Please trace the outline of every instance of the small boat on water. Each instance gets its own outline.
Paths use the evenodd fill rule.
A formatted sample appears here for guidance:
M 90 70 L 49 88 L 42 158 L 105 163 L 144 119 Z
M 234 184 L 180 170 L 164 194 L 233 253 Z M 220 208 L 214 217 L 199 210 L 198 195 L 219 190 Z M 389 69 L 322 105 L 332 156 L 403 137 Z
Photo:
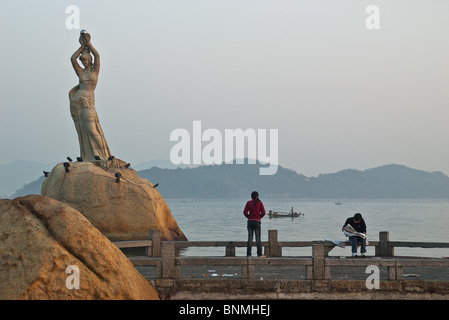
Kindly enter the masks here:
M 288 212 L 275 211 L 269 210 L 268 216 L 271 218 L 289 217 L 294 218 L 292 217 L 297 217 L 304 216 L 304 214 L 300 212 L 294 212 L 293 206 L 292 209 Z
M 335 205 L 341 205 L 343 204 L 339 201 L 337 201 L 336 200 Z

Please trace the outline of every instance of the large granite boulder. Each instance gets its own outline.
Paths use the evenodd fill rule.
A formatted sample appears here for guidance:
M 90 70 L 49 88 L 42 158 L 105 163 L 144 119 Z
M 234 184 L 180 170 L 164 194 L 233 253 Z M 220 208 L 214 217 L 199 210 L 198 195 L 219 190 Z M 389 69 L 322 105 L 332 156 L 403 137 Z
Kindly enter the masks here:
M 104 236 L 80 213 L 68 205 L 47 197 L 38 195 L 32 195 L 9 200 L 0 200 L 0 300 L 9 299 L 158 299 L 158 294 L 148 281 L 138 272 L 120 250 Z
M 99 230 L 112 241 L 127 240 L 140 240 L 149 238 L 149 230 L 154 229 L 160 229 L 162 240 L 187 240 L 171 213 L 169 208 L 159 192 L 154 187 L 152 183 L 138 175 L 135 170 L 126 167 L 126 163 L 119 159 L 115 159 L 111 161 L 101 160 L 94 162 L 70 162 L 67 170 L 63 163 L 56 165 L 43 183 L 41 193 L 47 196 L 68 204 L 80 212 Z M 116 174 L 122 175 L 117 178 Z

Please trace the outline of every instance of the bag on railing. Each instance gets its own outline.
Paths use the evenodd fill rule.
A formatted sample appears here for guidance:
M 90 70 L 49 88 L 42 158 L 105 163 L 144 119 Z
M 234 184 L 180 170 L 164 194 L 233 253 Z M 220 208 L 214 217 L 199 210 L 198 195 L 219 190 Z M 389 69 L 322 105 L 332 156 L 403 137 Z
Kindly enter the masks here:
M 324 241 L 329 241 L 333 243 L 335 245 L 340 247 L 341 248 L 345 248 L 345 244 L 346 240 L 345 241 L 333 240 L 326 238 L 325 237 Z

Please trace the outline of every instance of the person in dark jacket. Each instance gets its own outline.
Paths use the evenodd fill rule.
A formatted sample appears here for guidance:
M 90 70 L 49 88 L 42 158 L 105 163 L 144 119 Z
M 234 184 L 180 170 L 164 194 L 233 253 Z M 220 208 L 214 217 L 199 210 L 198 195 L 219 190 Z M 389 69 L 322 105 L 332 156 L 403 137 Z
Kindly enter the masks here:
M 365 237 L 357 236 L 349 236 L 349 240 L 351 241 L 352 247 L 352 255 L 353 257 L 357 257 L 357 244 L 360 243 L 361 249 L 361 256 L 365 258 L 366 248 L 366 238 L 367 230 L 365 222 L 361 214 L 360 213 L 356 213 L 353 217 L 348 218 L 345 222 L 342 228 L 342 232 L 344 230 L 345 226 L 349 225 L 348 224 L 352 226 L 355 231 L 361 233 L 365 234 Z
M 258 257 L 266 257 L 262 254 L 261 233 L 261 220 L 266 214 L 262 201 L 260 201 L 258 192 L 254 190 L 251 194 L 251 200 L 247 202 L 243 211 L 244 216 L 247 218 L 248 242 L 247 245 L 247 256 L 251 256 L 253 235 L 254 233 L 256 238 L 257 252 Z

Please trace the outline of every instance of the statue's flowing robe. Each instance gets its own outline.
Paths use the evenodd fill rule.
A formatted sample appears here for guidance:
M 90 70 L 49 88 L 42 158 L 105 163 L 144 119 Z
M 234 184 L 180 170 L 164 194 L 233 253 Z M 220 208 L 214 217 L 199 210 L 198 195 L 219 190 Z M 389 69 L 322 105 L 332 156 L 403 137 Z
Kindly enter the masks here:
M 71 115 L 75 124 L 76 129 L 78 136 L 80 148 L 80 155 L 84 161 L 95 161 L 95 156 L 98 156 L 102 159 L 107 159 L 111 154 L 102 129 L 100 125 L 98 116 L 95 107 L 95 99 L 93 90 L 80 90 L 80 86 L 76 85 L 69 93 Z

